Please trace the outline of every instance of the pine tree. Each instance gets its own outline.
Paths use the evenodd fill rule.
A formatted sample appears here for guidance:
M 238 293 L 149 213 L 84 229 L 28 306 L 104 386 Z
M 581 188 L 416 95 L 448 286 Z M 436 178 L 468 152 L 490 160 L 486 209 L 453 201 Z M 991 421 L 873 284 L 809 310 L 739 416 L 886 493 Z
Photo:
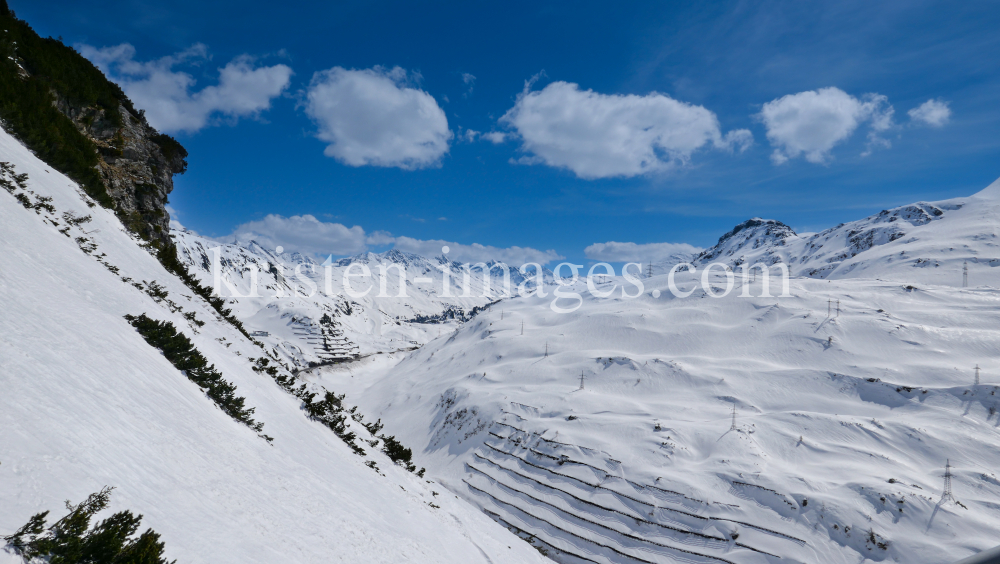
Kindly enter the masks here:
M 91 528 L 91 519 L 99 512 L 106 508 L 113 488 L 105 487 L 99 492 L 92 494 L 77 506 L 66 502 L 69 513 L 49 527 L 45 528 L 48 511 L 36 514 L 14 534 L 4 538 L 8 547 L 27 561 L 37 559 L 60 564 L 169 564 L 162 556 L 164 545 L 151 528 L 135 538 L 143 515 L 136 516 L 127 510 L 116 513 Z

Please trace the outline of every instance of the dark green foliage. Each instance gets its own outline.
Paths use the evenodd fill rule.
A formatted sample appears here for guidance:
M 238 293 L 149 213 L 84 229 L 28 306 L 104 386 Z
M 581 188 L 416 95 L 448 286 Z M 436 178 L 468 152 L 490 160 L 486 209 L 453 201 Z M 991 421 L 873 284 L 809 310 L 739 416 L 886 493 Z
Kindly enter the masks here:
M 394 436 L 376 435 L 384 427 L 380 419 L 371 423 L 364 423 L 362 415 L 357 412 L 357 406 L 347 409 L 343 406 L 344 394 L 337 395 L 325 389 L 321 400 L 316 401 L 317 393 L 308 391 L 306 383 L 296 387 L 296 380 L 294 376 L 280 373 L 276 366 L 272 366 L 269 358 L 261 357 L 254 360 L 253 371 L 270 375 L 281 388 L 303 401 L 302 408 L 311 419 L 321 422 L 330 429 L 359 455 L 366 455 L 365 451 L 357 444 L 358 436 L 347 427 L 347 416 L 363 426 L 373 437 L 383 441 L 382 451 L 395 463 L 403 466 L 409 471 L 422 478 L 425 471 L 422 467 L 418 472 L 412 461 L 412 450 L 403 446 Z M 377 446 L 378 440 L 367 441 L 373 448 Z
M 157 281 L 148 282 L 144 280 L 144 284 L 146 284 L 146 293 L 158 303 L 168 297 L 168 293 L 163 286 L 156 282 Z
M 299 398 L 303 403 L 302 408 L 309 418 L 320 422 L 329 428 L 350 447 L 358 455 L 365 455 L 365 451 L 356 443 L 357 437 L 347 426 L 347 414 L 354 414 L 356 407 L 346 411 L 343 405 L 344 394 L 338 396 L 327 390 L 321 401 L 315 401 L 318 394 L 314 392 L 309 392 L 305 383 L 296 388 L 294 376 L 280 374 L 277 366 L 270 366 L 270 359 L 262 357 L 254 360 L 253 370 L 259 373 L 265 373 L 272 377 L 278 385 L 287 392 Z
M 200 386 L 214 402 L 226 413 L 235 420 L 260 433 L 264 423 L 257 423 L 251 417 L 255 408 L 245 408 L 245 398 L 236 396 L 236 386 L 224 379 L 219 371 L 215 369 L 184 334 L 177 331 L 173 323 L 154 320 L 144 314 L 137 316 L 125 315 L 131 325 L 136 328 L 148 344 L 162 351 L 165 357 L 179 370 L 183 371 L 188 378 Z M 266 435 L 260 435 L 270 441 Z
M 205 322 L 198 320 L 196 316 L 195 312 L 188 312 L 182 315 L 186 319 L 190 322 L 199 327 L 203 327 L 205 324 Z
M 169 135 L 160 133 L 153 137 L 153 141 L 159 146 L 168 163 L 174 163 L 179 160 L 183 163 L 181 169 L 177 171 L 177 174 L 183 174 L 186 170 L 187 164 L 185 159 L 188 155 L 187 150 L 175 139 Z
M 100 108 L 112 123 L 120 123 L 119 104 L 131 108 L 131 104 L 117 85 L 112 83 L 91 63 L 71 48 L 52 38 L 42 39 L 25 22 L 18 20 L 9 12 L 0 14 L 0 116 L 8 128 L 44 161 L 81 184 L 90 196 L 106 207 L 115 207 L 96 168 L 99 161 L 95 144 L 79 131 L 74 124 L 53 105 L 53 89 L 73 105 Z M 25 78 L 18 63 L 31 75 Z
M 343 406 L 344 394 L 338 395 L 325 390 L 321 400 L 316 401 L 317 393 L 308 391 L 306 383 L 296 388 L 294 376 L 280 374 L 278 368 L 270 365 L 270 359 L 263 357 L 254 360 L 253 370 L 259 373 L 265 373 L 272 377 L 283 389 L 303 401 L 302 408 L 311 419 L 321 422 L 332 430 L 358 455 L 365 455 L 365 451 L 357 444 L 358 436 L 347 427 L 347 416 L 362 424 L 371 435 L 383 441 L 382 451 L 395 463 L 404 466 L 408 471 L 416 473 L 419 477 L 423 477 L 425 471 L 422 467 L 419 473 L 412 461 L 412 450 L 403 446 L 394 436 L 376 435 L 384 427 L 380 419 L 371 423 L 364 423 L 361 414 L 357 412 L 357 406 L 347 409 Z M 374 448 L 377 444 L 377 440 L 368 441 Z
M 365 455 L 365 451 L 356 443 L 357 435 L 348 429 L 346 421 L 348 411 L 344 409 L 342 402 L 345 396 L 326 391 L 321 401 L 313 401 L 318 394 L 306 391 L 306 387 L 304 383 L 295 393 L 304 403 L 303 408 L 311 418 L 322 423 L 329 428 L 350 447 L 358 455 Z
M 379 418 L 376 422 L 372 423 L 362 424 L 369 432 L 372 436 L 376 436 L 383 427 Z
M 9 193 L 26 209 L 32 209 L 40 214 L 43 210 L 51 214 L 55 214 L 55 208 L 51 204 L 53 197 L 40 196 L 27 188 L 28 175 L 25 173 L 17 174 L 13 165 L 7 162 L 0 162 L 0 187 L 2 187 Z M 35 198 L 35 202 L 32 204 L 29 194 Z M 18 192 L 18 189 L 23 190 L 23 192 Z
M 89 215 L 78 217 L 73 211 L 63 212 L 62 217 L 65 222 L 70 225 L 77 226 L 90 222 L 93 218 Z
M 412 463 L 412 453 L 411 449 L 405 447 L 393 436 L 380 435 L 383 442 L 383 447 L 382 451 L 396 464 L 402 464 L 409 471 L 413 472 L 417 469 Z
M 52 197 L 36 196 L 36 201 L 31 208 L 40 213 L 41 210 L 44 210 L 51 214 L 55 214 L 55 208 L 50 203 L 53 199 Z
M 136 516 L 127 510 L 116 513 L 92 528 L 90 524 L 91 518 L 107 506 L 113 488 L 105 487 L 99 492 L 91 495 L 83 502 L 75 506 L 66 501 L 69 513 L 46 529 L 47 511 L 35 515 L 14 534 L 4 537 L 8 547 L 28 561 L 38 558 L 53 564 L 169 564 L 162 556 L 164 545 L 159 539 L 159 535 L 150 528 L 135 538 L 143 515 Z

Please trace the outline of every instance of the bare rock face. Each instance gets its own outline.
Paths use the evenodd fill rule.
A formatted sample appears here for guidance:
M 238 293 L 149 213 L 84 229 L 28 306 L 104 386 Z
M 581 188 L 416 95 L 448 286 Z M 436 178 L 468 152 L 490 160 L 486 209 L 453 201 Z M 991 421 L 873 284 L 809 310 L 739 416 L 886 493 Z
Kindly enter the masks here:
M 116 212 L 129 229 L 147 240 L 165 245 L 172 244 L 169 235 L 169 215 L 165 209 L 169 195 L 173 188 L 173 175 L 186 171 L 186 152 L 178 143 L 168 136 L 160 134 L 148 124 L 141 112 L 137 115 L 123 105 L 119 106 L 120 125 L 102 109 L 87 107 L 74 107 L 57 95 L 56 107 L 73 122 L 82 133 L 96 144 L 100 158 L 99 169 L 108 192 L 115 204 Z

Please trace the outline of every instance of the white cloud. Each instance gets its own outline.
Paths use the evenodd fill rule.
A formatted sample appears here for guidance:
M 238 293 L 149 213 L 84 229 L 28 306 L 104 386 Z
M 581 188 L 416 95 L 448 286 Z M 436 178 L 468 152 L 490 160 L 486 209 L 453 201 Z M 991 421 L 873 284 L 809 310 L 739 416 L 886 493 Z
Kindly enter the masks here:
M 380 67 L 361 70 L 351 70 L 335 67 L 315 74 L 307 92 L 306 112 L 318 126 L 317 138 L 329 143 L 323 153 L 349 166 L 366 166 L 397 167 L 408 170 L 437 166 L 448 149 L 452 133 L 449 129 L 446 116 L 433 97 L 424 91 L 407 85 L 407 72 L 399 67 L 388 69 Z
M 394 242 L 395 239 L 390 232 L 380 230 L 369 234 L 366 238 L 366 242 L 368 245 L 379 246 L 388 245 Z
M 404 236 L 395 238 L 394 247 L 402 251 L 418 254 L 429 257 L 442 255 L 442 246 L 449 246 L 448 258 L 455 261 L 476 263 L 497 260 L 517 267 L 528 262 L 536 262 L 544 265 L 550 262 L 566 258 L 551 250 L 542 251 L 528 247 L 513 246 L 504 248 L 482 245 L 477 243 L 469 244 L 464 244 L 442 240 L 420 240 Z
M 492 132 L 482 133 L 480 137 L 489 141 L 494 144 L 500 144 L 507 140 L 508 135 L 505 132 L 491 131 Z
M 348 227 L 338 223 L 323 222 L 311 215 L 285 217 L 280 215 L 270 214 L 260 220 L 248 222 L 238 226 L 230 236 L 218 239 L 223 242 L 234 242 L 245 243 L 254 240 L 264 247 L 273 248 L 279 245 L 305 254 L 324 255 L 330 254 L 344 256 L 366 251 L 369 239 L 382 237 L 384 232 L 377 232 L 368 237 L 360 226 Z
M 594 260 L 613 262 L 639 262 L 660 261 L 675 258 L 679 255 L 692 255 L 700 251 L 700 248 L 684 243 L 659 243 L 639 244 L 632 242 L 616 242 L 612 241 L 605 243 L 596 243 L 586 247 L 584 251 L 587 258 Z
M 275 248 L 280 245 L 289 251 L 295 251 L 320 257 L 353 255 L 366 251 L 371 247 L 392 246 L 397 249 L 429 257 L 440 256 L 442 247 L 449 246 L 450 250 L 447 256 L 453 260 L 464 262 L 486 262 L 490 260 L 498 260 L 518 266 L 526 262 L 538 262 L 543 264 L 564 258 L 552 250 L 542 251 L 527 247 L 516 246 L 504 248 L 476 244 L 465 244 L 441 240 L 421 240 L 404 236 L 397 237 L 386 231 L 375 231 L 367 234 L 361 226 L 348 227 L 340 223 L 324 222 L 311 215 L 285 217 L 271 213 L 262 219 L 241 224 L 230 235 L 215 239 L 223 243 L 237 242 L 243 244 L 254 241 L 266 248 Z
M 219 114 L 232 118 L 252 117 L 270 108 L 271 100 L 280 95 L 288 86 L 293 71 L 284 64 L 256 67 L 254 59 L 246 55 L 239 56 L 220 69 L 218 84 L 192 92 L 196 81 L 189 73 L 173 70 L 176 66 L 187 63 L 196 64 L 208 59 L 207 47 L 197 44 L 182 52 L 153 61 L 143 62 L 135 61 L 135 48 L 128 43 L 112 47 L 97 48 L 87 45 L 77 46 L 82 55 L 89 59 L 112 80 L 119 84 L 138 109 L 143 109 L 147 119 L 152 126 L 163 132 L 196 131 L 209 125 L 212 115 Z
M 940 127 L 946 124 L 950 120 L 951 112 L 948 102 L 938 99 L 930 99 L 918 107 L 909 110 L 908 114 L 913 121 L 918 121 L 936 127 Z
M 753 141 L 749 130 L 732 131 L 724 136 L 714 113 L 701 106 L 691 105 L 654 92 L 647 95 L 608 95 L 581 90 L 577 84 L 553 82 L 540 91 L 530 91 L 530 82 L 518 97 L 516 103 L 499 121 L 515 129 L 523 143 L 522 149 L 531 155 L 518 161 L 525 164 L 541 163 L 570 170 L 581 178 L 629 177 L 665 170 L 688 161 L 694 151 L 707 145 L 723 149 L 744 149 Z M 494 143 L 503 141 L 501 136 L 489 138 Z
M 806 161 L 823 164 L 831 157 L 830 152 L 834 146 L 850 137 L 861 123 L 869 122 L 868 147 L 863 155 L 870 154 L 874 147 L 888 147 L 890 143 L 878 134 L 891 128 L 894 110 L 885 96 L 877 94 L 867 94 L 858 99 L 834 87 L 788 95 L 765 103 L 759 116 L 766 128 L 768 140 L 775 149 L 771 158 L 776 165 L 804 154 Z
M 481 139 L 486 140 L 494 144 L 500 144 L 507 140 L 510 135 L 506 133 L 497 131 L 481 132 L 476 130 L 468 129 L 458 135 L 459 139 L 466 142 L 474 142 Z

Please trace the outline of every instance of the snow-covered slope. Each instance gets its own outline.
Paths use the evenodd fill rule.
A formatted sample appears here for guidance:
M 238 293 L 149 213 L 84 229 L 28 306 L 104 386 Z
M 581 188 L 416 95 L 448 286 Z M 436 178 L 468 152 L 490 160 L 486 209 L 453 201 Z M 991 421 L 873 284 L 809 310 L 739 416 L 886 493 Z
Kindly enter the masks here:
M 485 265 L 489 272 L 489 286 L 484 285 L 482 265 L 463 270 L 463 265 L 440 257 L 433 259 L 393 250 L 382 253 L 369 253 L 320 264 L 298 253 L 277 253 L 254 242 L 244 245 L 219 243 L 186 230 L 173 230 L 172 234 L 181 260 L 195 276 L 208 286 L 214 285 L 213 262 L 217 251 L 220 276 L 238 292 L 236 297 L 224 286 L 219 286 L 237 317 L 252 331 L 268 332 L 259 338 L 296 366 L 306 366 L 323 360 L 322 339 L 316 339 L 323 316 L 327 316 L 360 355 L 409 350 L 453 329 L 462 320 L 504 295 L 507 287 L 514 293 L 519 284 L 534 285 L 516 269 L 495 262 Z M 361 264 L 373 275 L 367 280 L 353 278 L 351 287 L 355 293 L 368 293 L 362 297 L 351 297 L 344 289 L 344 273 L 353 266 L 352 274 L 356 276 L 362 272 Z M 254 269 L 257 273 L 258 297 L 249 297 Z M 401 267 L 405 273 L 405 298 L 399 298 Z M 380 286 L 380 267 L 386 268 L 385 287 Z M 509 280 L 507 284 L 501 267 L 508 269 Z M 449 295 L 445 295 L 444 279 L 447 275 Z M 551 281 L 551 272 L 545 271 L 543 275 Z
M 985 284 L 1000 200 L 988 190 L 970 198 L 904 207 L 803 239 L 776 223 L 750 225 L 724 238 L 723 245 L 744 237 L 743 254 L 729 258 L 802 257 L 802 244 L 816 244 L 810 255 L 817 265 L 848 243 L 851 230 L 886 235 L 897 227 L 904 236 L 836 262 L 844 277 L 792 279 L 789 297 L 741 297 L 740 283 L 727 297 L 713 298 L 698 290 L 690 298 L 671 298 L 666 275 L 644 279 L 645 291 L 639 299 L 592 298 L 581 285 L 584 306 L 570 314 L 554 314 L 547 298 L 512 298 L 410 354 L 324 369 L 317 381 L 344 391 L 370 417 L 382 417 L 387 429 L 418 449 L 432 476 L 565 562 L 904 562 L 916 564 L 953 561 L 998 543 L 1000 511 L 1000 289 Z M 951 460 L 955 498 L 942 498 L 945 466 Z M 677 274 L 680 289 L 692 289 L 702 272 Z M 971 288 L 959 288 L 961 263 L 969 258 Z M 919 268 L 918 258 L 935 259 L 940 267 Z M 750 295 L 762 296 L 761 278 L 757 276 Z M 780 294 L 780 283 L 772 278 L 771 295 Z
M 756 218 L 744 222 L 722 237 L 717 245 L 696 256 L 696 264 L 719 262 L 735 265 L 761 262 L 768 265 L 785 263 L 793 275 L 827 279 L 872 278 L 905 282 L 962 286 L 963 267 L 968 264 L 970 286 L 997 285 L 996 267 L 1000 265 L 1000 242 L 997 232 L 1000 227 L 1000 180 L 973 196 L 930 203 L 920 202 L 884 211 L 864 219 L 839 225 L 816 234 L 799 235 L 781 222 Z
M 548 545 L 596 562 L 628 562 L 624 554 L 649 562 L 697 561 L 766 562 L 786 561 L 835 563 L 864 561 L 945 562 L 995 544 L 1000 522 L 1000 394 L 1000 293 L 995 289 L 960 290 L 926 285 L 911 291 L 898 284 L 864 280 L 792 282 L 792 298 L 692 298 L 667 300 L 665 276 L 652 278 L 641 300 L 589 299 L 576 313 L 559 316 L 534 299 L 504 302 L 505 320 L 494 310 L 410 355 L 396 367 L 325 371 L 322 382 L 348 391 L 349 398 L 419 449 L 433 475 L 495 515 L 498 521 L 524 530 Z M 954 465 L 956 503 L 940 503 L 946 460 Z M 841 313 L 827 316 L 828 300 L 840 300 Z M 983 366 L 983 383 L 975 386 L 973 366 Z M 651 298 L 649 288 L 662 290 L 664 298 Z
M 63 500 L 79 501 L 104 486 L 115 486 L 111 510 L 129 509 L 145 516 L 143 524 L 162 534 L 168 557 L 188 562 L 536 562 L 542 560 L 537 552 L 446 491 L 396 467 L 372 448 L 366 457 L 357 456 L 328 429 L 304 417 L 299 400 L 285 393 L 268 376 L 251 372 L 249 359 L 263 354 L 136 244 L 107 209 L 89 207 L 77 186 L 34 157 L 6 133 L 0 131 L 0 161 L 12 162 L 17 173 L 27 173 L 26 187 L 13 190 L 35 209 L 28 209 L 6 190 L 0 190 L 0 497 L 0 535 L 11 533 L 37 511 L 61 509 Z M 123 319 L 124 314 L 141 314 L 175 323 L 246 398 L 273 444 L 230 419 Z M 69 213 L 93 218 L 87 223 L 69 223 Z M 205 325 L 200 328 L 183 316 L 191 313 Z M 0 562 L 20 560 L 0 551 Z M 363 465 L 366 460 L 376 463 L 381 474 Z

